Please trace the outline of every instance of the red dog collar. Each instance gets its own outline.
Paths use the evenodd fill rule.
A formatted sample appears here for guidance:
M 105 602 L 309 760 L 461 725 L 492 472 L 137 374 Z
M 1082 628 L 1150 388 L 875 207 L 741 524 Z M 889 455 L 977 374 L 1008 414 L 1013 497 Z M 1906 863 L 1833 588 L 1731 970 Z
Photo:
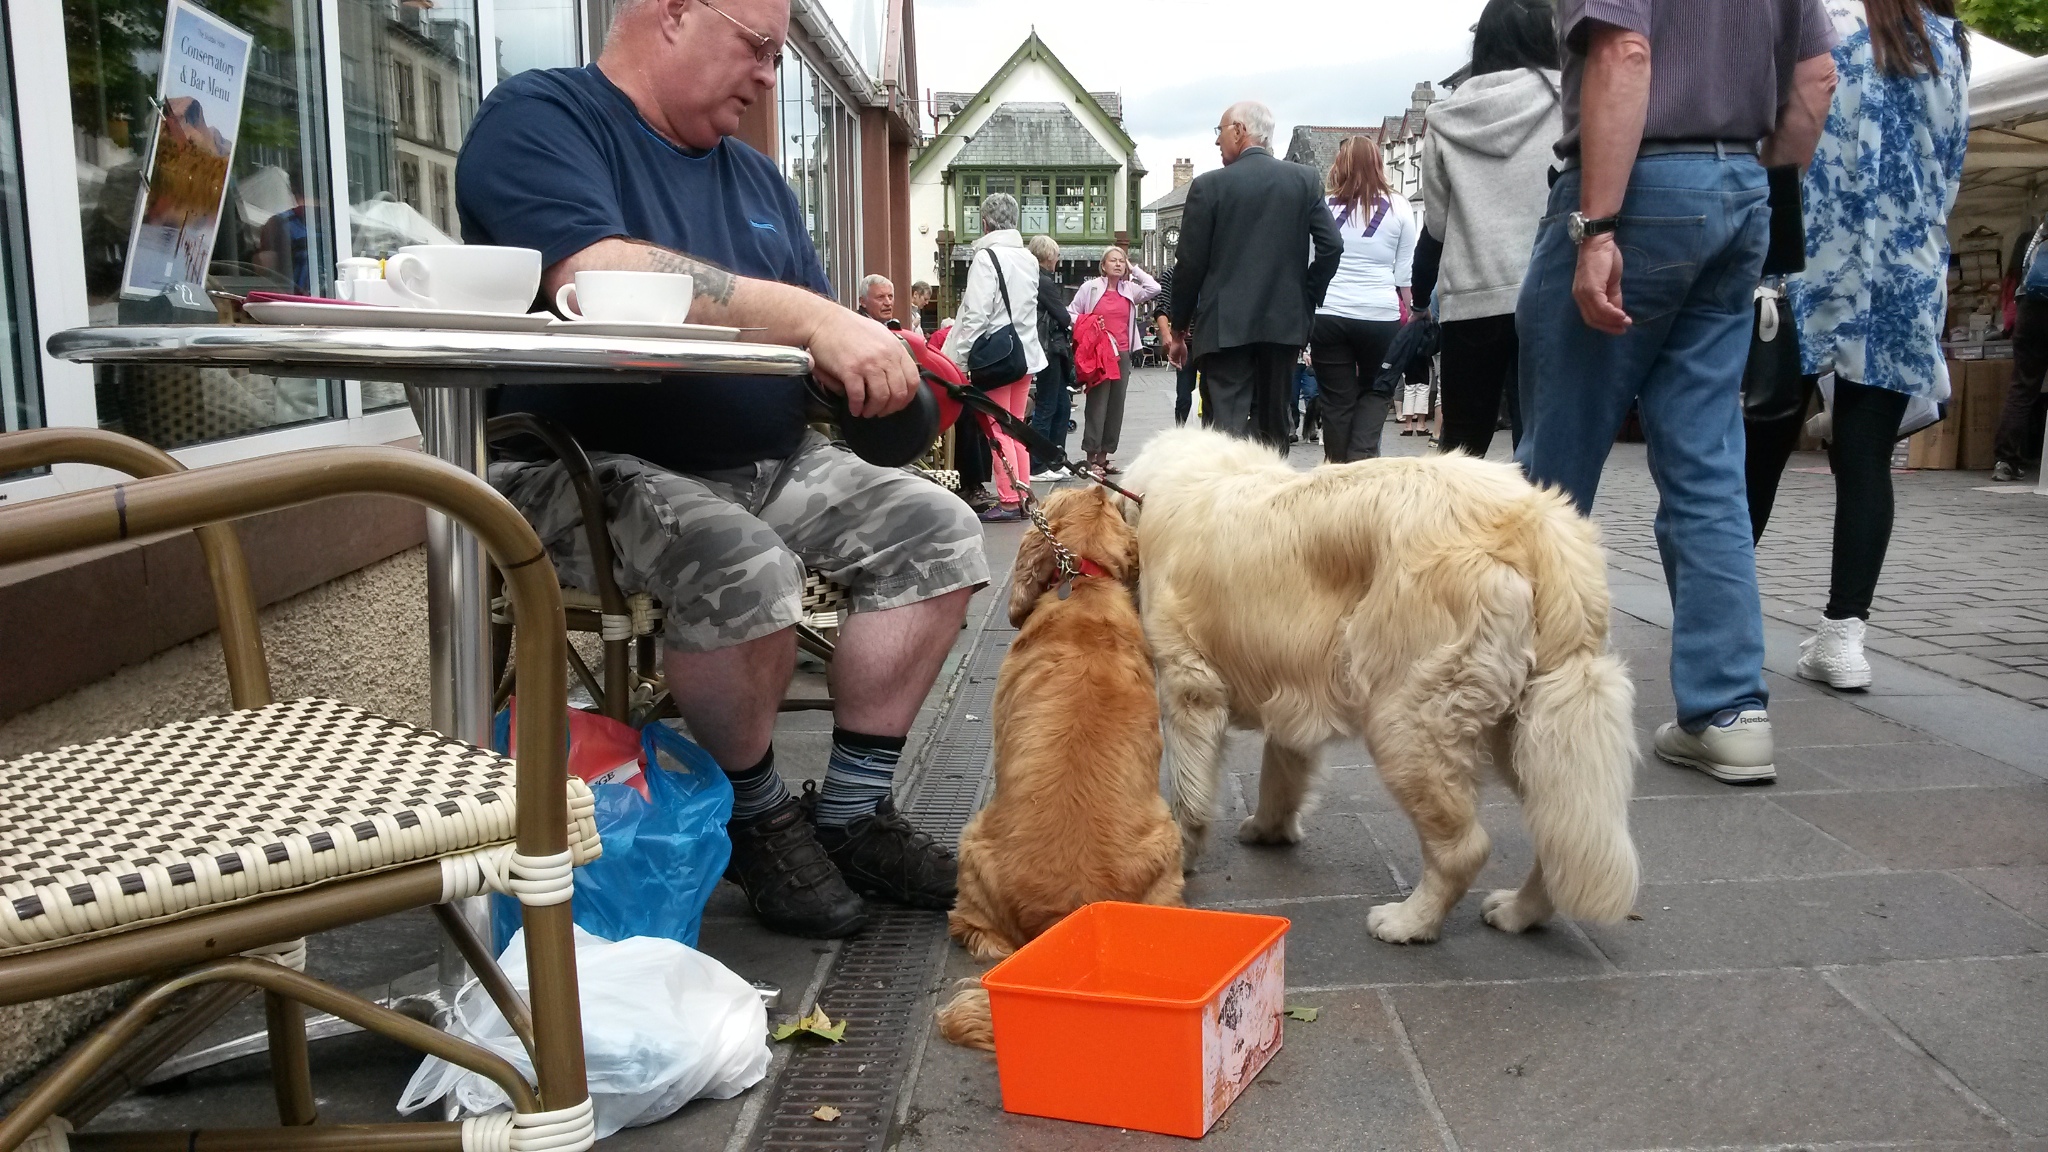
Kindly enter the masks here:
M 1089 576 L 1115 579 L 1111 573 L 1095 562 L 1086 558 L 1077 557 L 1078 575 L 1085 577 Z

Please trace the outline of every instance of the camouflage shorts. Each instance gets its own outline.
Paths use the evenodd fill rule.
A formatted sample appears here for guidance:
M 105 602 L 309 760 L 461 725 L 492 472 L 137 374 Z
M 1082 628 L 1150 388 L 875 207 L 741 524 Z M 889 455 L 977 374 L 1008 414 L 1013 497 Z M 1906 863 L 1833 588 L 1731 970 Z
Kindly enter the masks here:
M 677 473 L 624 454 L 590 453 L 607 509 L 619 583 L 628 594 L 645 590 L 667 607 L 665 642 L 686 651 L 714 651 L 784 630 L 798 622 L 806 566 L 847 589 L 852 612 L 898 607 L 989 582 L 980 523 L 953 494 L 909 472 L 870 465 L 812 431 L 792 457 L 702 474 Z M 577 501 L 561 464 L 512 461 L 492 465 L 489 480 L 534 524 L 564 584 L 594 592 L 591 562 Z

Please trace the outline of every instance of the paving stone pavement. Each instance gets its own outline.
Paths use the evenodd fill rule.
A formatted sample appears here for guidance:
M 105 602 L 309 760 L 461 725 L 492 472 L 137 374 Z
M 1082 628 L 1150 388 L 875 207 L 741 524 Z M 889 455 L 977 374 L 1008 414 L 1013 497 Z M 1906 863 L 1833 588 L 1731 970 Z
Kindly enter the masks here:
M 1798 634 L 1825 579 L 1825 557 L 1795 572 L 1793 542 L 1825 539 L 1825 477 L 1789 476 L 1765 551 L 1772 708 L 1781 746 L 1777 785 L 1739 790 L 1646 757 L 1630 815 L 1646 872 L 1636 920 L 1602 927 L 1561 921 L 1513 938 L 1480 924 L 1474 895 L 1455 909 L 1438 944 L 1398 948 L 1365 934 L 1366 909 L 1407 892 L 1419 873 L 1416 837 L 1355 743 L 1334 747 L 1305 844 L 1253 849 L 1219 835 L 1188 882 L 1191 903 L 1289 916 L 1288 1001 L 1322 1009 L 1315 1023 L 1289 1023 L 1284 1048 L 1202 1144 L 1240 1150 L 1960 1149 L 2048 1152 L 2048 715 L 2027 697 L 1944 670 L 1941 637 L 1896 635 L 1942 649 L 1878 652 L 1875 691 L 1842 695 L 1788 677 Z M 1901 480 L 1901 532 L 1889 573 L 1929 589 L 1976 588 L 1984 618 L 2048 610 L 2042 559 L 2036 498 L 1970 492 L 1969 477 L 1923 474 Z M 1172 1138 L 1007 1115 L 992 1062 L 938 1040 L 925 1015 L 920 1056 L 906 1068 L 890 1147 L 905 1152 L 1086 1152 L 1185 1146 Z M 1613 554 L 1613 641 L 1636 681 L 1641 738 L 1669 715 L 1667 606 L 1656 564 L 1640 449 L 1617 448 L 1599 513 Z M 785 1012 L 807 1006 L 839 949 L 761 932 L 728 885 L 708 911 L 702 947 L 744 975 L 781 985 Z M 268 1122 L 270 1087 L 259 1056 L 121 1102 L 95 1128 Z M 314 1046 L 323 1121 L 385 1120 L 418 1058 L 378 1038 L 354 1036 Z M 412 970 L 432 951 L 432 921 L 412 916 L 315 939 L 314 965 L 357 986 Z M 665 1122 L 619 1134 L 603 1148 L 741 1151 L 755 1134 L 766 1085 L 731 1101 L 696 1103 Z M 1481 812 L 1496 850 L 1476 889 L 1517 882 L 1531 859 L 1512 794 L 1491 786 Z M 778 761 L 794 775 L 817 774 L 830 736 L 828 717 L 797 713 L 778 725 Z M 1171 375 L 1143 371 L 1131 393 L 1124 454 L 1169 420 Z M 1256 792 L 1257 742 L 1233 737 L 1225 830 Z M 976 966 L 950 944 L 929 982 L 923 1011 Z M 936 692 L 913 737 L 913 750 L 931 734 L 947 702 Z M 1020 531 L 992 529 L 989 547 L 1005 567 Z M 1880 617 L 1905 614 L 1914 596 L 1881 589 Z M 988 621 L 993 589 L 977 597 L 970 621 Z M 1389 453 L 1425 449 L 1388 431 Z M 1298 446 L 1294 461 L 1307 468 L 1319 450 Z M 1978 656 L 2013 675 L 2025 667 Z
M 1792 628 L 1773 627 L 1773 708 L 1782 747 L 1778 785 L 1738 790 L 1646 757 L 1631 815 L 1646 874 L 1636 920 L 1603 927 L 1562 922 L 1509 938 L 1479 923 L 1476 894 L 1462 902 L 1433 946 L 1386 946 L 1364 932 L 1365 910 L 1407 892 L 1420 870 L 1416 837 L 1355 744 L 1337 747 L 1303 845 L 1277 849 L 1213 843 L 1187 887 L 1191 903 L 1288 915 L 1288 1001 L 1322 1008 L 1315 1023 L 1288 1023 L 1285 1048 L 1203 1143 L 1227 1149 L 2048 1149 L 2048 765 L 1970 733 L 1997 727 L 2038 743 L 2037 711 L 1986 689 L 1879 659 L 1915 692 L 1853 699 L 1787 677 Z M 2045 561 L 2036 498 L 1970 492 L 1966 476 L 1903 477 L 1896 573 L 1937 590 L 1992 570 L 2003 614 L 2048 613 L 2046 564 L 2020 574 L 2028 548 Z M 897 1146 L 908 1152 L 1175 1147 L 1176 1139 L 1006 1115 L 991 1062 L 933 1039 L 917 1071 Z M 1641 739 L 1670 714 L 1668 611 L 1648 525 L 1654 506 L 1639 447 L 1622 445 L 1609 465 L 1600 515 L 1614 559 L 1613 641 L 1635 676 Z M 1826 539 L 1826 477 L 1788 479 L 1764 554 L 1765 587 L 1779 619 L 1804 623 L 1825 595 L 1825 549 L 1815 575 L 1797 570 L 1794 542 Z M 1518 882 L 1531 857 L 1512 794 L 1491 788 L 1481 813 L 1496 849 L 1474 890 Z M 1241 733 L 1233 741 L 1226 830 L 1256 794 L 1258 743 Z M 1164 423 L 1171 383 L 1148 372 L 1131 394 L 1131 422 Z M 1883 713 L 1984 708 L 1942 735 Z M 976 966 L 951 949 L 945 977 L 970 975 Z M 1388 431 L 1389 454 L 1425 449 Z M 1316 450 L 1297 445 L 1296 465 L 1311 465 Z

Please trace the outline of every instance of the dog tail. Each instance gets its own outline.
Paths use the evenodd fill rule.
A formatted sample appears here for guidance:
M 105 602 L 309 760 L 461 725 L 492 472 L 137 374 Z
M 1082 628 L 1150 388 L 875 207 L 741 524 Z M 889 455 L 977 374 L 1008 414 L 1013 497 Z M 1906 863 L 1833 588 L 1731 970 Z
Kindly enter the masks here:
M 938 1011 L 937 1018 L 940 1033 L 944 1039 L 956 1045 L 993 1052 L 995 1047 L 989 997 L 978 979 L 964 979 L 956 985 L 957 991 L 951 1000 Z
M 1557 908 L 1573 918 L 1604 922 L 1618 921 L 1632 909 L 1639 881 L 1639 861 L 1627 824 L 1637 752 L 1632 723 L 1633 687 L 1618 657 L 1586 649 L 1567 657 L 1559 666 L 1531 676 L 1524 687 L 1514 738 L 1514 771 L 1521 784 L 1524 815 L 1551 899 Z

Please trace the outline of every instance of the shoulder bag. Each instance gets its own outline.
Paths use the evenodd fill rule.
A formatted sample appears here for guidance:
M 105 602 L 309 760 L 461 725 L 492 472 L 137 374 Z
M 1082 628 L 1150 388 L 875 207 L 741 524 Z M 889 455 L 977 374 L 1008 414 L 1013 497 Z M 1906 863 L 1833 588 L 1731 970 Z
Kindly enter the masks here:
M 1005 310 L 1006 324 L 990 327 L 975 339 L 968 352 L 967 369 L 970 386 L 983 391 L 1012 384 L 1029 375 L 1028 361 L 1015 327 L 1014 314 L 1002 266 L 991 247 L 983 250 L 990 257 Z

